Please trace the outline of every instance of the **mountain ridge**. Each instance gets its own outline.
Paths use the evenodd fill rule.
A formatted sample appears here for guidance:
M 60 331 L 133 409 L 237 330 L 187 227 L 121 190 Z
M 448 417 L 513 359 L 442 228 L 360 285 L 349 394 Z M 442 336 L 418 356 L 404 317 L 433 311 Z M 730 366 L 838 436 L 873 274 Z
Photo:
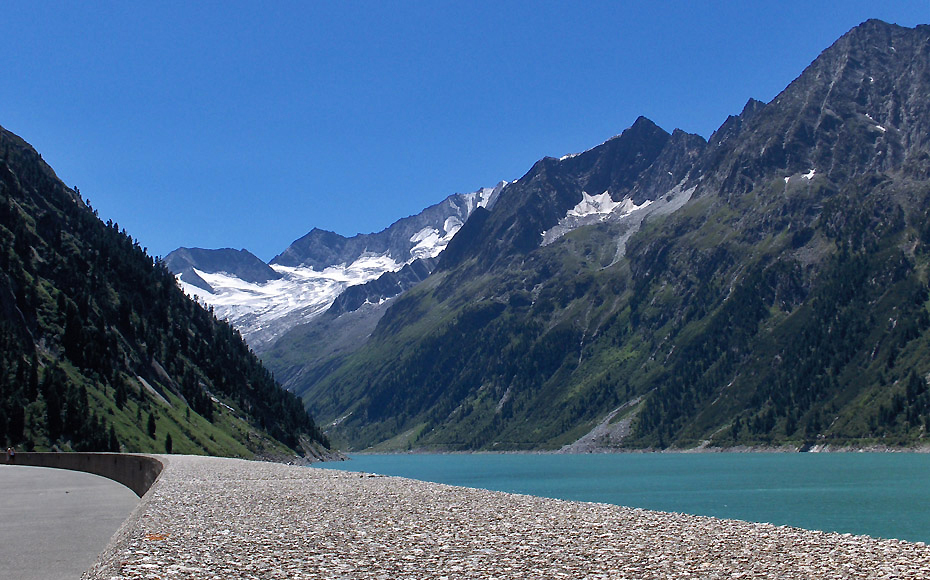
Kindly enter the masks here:
M 166 267 L 189 284 L 210 292 L 215 290 L 197 274 L 195 270 L 226 273 L 237 277 L 247 282 L 260 283 L 281 279 L 281 274 L 275 271 L 253 254 L 244 249 L 238 250 L 227 248 L 212 250 L 197 248 L 188 248 L 182 247 L 168 254 L 164 260 Z
M 580 439 L 616 410 L 630 431 L 614 446 L 636 448 L 832 443 L 908 444 L 921 439 L 929 421 L 928 371 L 927 260 L 923 244 L 928 201 L 927 93 L 928 26 L 909 29 L 869 20 L 834 43 L 767 105 L 750 99 L 740 115 L 727 119 L 708 141 L 680 132 L 668 134 L 643 118 L 619 136 L 580 155 L 541 159 L 520 179 L 506 187 L 492 210 L 476 211 L 447 246 L 433 275 L 388 304 L 362 347 L 300 367 L 299 356 L 280 340 L 269 354 L 268 363 L 291 376 L 313 378 L 286 382 L 328 423 L 331 435 L 353 449 L 555 449 Z M 544 245 L 545 233 L 568 217 L 597 216 L 604 207 L 647 209 L 665 199 L 665 211 L 585 224 Z M 680 146 L 660 160 L 660 152 L 674 136 Z
M 176 275 L 188 294 L 212 306 L 218 315 L 234 324 L 254 349 L 263 353 L 280 336 L 295 327 L 310 321 L 333 307 L 340 311 L 358 307 L 367 302 L 382 302 L 399 294 L 429 275 L 436 263 L 436 258 L 475 209 L 493 205 L 507 182 L 500 182 L 497 186 L 466 194 L 454 194 L 414 215 L 398 220 L 380 232 L 347 237 L 315 227 L 266 264 L 246 251 L 180 248 L 165 256 L 165 263 Z

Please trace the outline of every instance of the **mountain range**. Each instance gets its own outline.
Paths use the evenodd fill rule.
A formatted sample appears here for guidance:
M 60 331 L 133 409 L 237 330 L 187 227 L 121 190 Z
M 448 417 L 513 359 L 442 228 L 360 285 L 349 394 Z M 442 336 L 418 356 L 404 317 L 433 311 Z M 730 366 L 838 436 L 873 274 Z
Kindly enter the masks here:
M 187 293 L 213 306 L 217 315 L 235 325 L 254 349 L 261 352 L 289 329 L 315 318 L 331 307 L 339 297 L 341 309 L 360 307 L 367 301 L 376 303 L 394 297 L 429 275 L 435 265 L 435 259 L 476 208 L 491 206 L 503 187 L 502 183 L 493 188 L 483 188 L 471 194 L 455 194 L 413 216 L 399 220 L 379 233 L 358 235 L 348 238 L 335 233 L 315 228 L 292 244 L 267 264 L 246 250 L 180 248 L 164 256 L 165 264 L 174 273 Z M 346 296 L 345 291 L 351 287 L 354 291 Z
M 930 303 L 928 299 L 930 224 L 930 27 L 904 28 L 871 19 L 842 36 L 769 103 L 751 100 L 707 139 L 678 130 L 669 133 L 643 117 L 613 139 L 577 155 L 541 159 L 519 180 L 445 202 L 377 234 L 347 238 L 314 229 L 265 267 L 242 252 L 179 250 L 165 259 L 189 293 L 196 293 L 239 328 L 280 380 L 304 400 L 336 442 L 347 449 L 568 450 L 766 446 L 888 446 L 921 444 L 930 425 Z M 298 307 L 274 306 L 304 291 Z

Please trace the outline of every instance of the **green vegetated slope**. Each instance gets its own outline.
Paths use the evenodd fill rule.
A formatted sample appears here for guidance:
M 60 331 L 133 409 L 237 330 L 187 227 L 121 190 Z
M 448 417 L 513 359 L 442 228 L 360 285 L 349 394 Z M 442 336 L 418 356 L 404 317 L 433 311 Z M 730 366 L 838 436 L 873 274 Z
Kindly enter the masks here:
M 279 456 L 320 452 L 327 443 L 297 398 L 281 389 L 236 331 L 184 295 L 169 272 L 115 223 L 102 223 L 76 190 L 67 189 L 27 143 L 0 127 L 0 399 L 0 436 L 6 444 L 28 449 L 194 453 L 250 457 L 256 455 Z
M 928 256 L 930 252 L 930 70 L 930 27 L 908 29 L 870 20 L 843 37 L 768 105 L 751 101 L 740 116 L 730 118 L 709 141 L 675 131 L 671 136 L 642 118 L 619 137 L 574 158 L 541 160 L 525 177 L 506 187 L 492 211 L 477 210 L 444 252 L 436 273 L 389 306 L 366 343 L 299 367 L 289 340 L 278 343 L 267 359 L 287 361 L 281 368 L 337 442 L 354 449 L 554 449 L 575 442 L 601 424 L 594 447 L 645 448 L 756 445 L 909 445 L 923 442 L 930 419 L 930 316 L 928 312 Z M 540 245 L 541 237 L 588 193 L 608 190 L 615 201 L 629 196 L 637 205 L 690 194 L 680 210 L 652 214 L 633 236 L 636 224 L 616 220 L 578 228 L 549 245 Z M 313 350 L 313 328 L 303 330 L 301 348 Z

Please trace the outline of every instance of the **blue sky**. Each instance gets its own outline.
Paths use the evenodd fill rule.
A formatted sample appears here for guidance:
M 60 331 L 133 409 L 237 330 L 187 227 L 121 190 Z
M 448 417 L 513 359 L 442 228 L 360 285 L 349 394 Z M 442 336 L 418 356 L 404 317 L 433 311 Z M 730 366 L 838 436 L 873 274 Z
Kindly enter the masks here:
M 582 151 L 618 134 L 643 114 L 668 131 L 678 128 L 708 137 L 730 114 L 738 114 L 750 96 L 768 102 L 828 46 L 850 28 L 871 17 L 908 26 L 930 22 L 930 1 L 734 2 L 423 2 L 28 2 L 4 2 L 0 94 L 0 124 L 34 145 L 68 185 L 78 186 L 103 218 L 119 222 L 155 257 L 181 246 L 246 248 L 267 261 L 315 226 L 345 235 L 377 231 L 450 195 L 521 177 L 538 158 Z

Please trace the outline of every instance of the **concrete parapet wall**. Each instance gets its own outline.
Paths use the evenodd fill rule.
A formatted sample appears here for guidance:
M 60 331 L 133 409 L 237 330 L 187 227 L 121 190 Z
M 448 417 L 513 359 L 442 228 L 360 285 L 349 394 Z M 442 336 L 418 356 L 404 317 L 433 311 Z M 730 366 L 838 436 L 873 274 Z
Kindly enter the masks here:
M 0 455 L 0 463 L 29 466 L 55 468 L 86 472 L 108 478 L 126 486 L 142 498 L 158 477 L 163 468 L 163 463 L 153 456 L 113 453 L 81 453 L 77 452 L 61 453 L 17 452 L 11 458 L 4 454 Z

